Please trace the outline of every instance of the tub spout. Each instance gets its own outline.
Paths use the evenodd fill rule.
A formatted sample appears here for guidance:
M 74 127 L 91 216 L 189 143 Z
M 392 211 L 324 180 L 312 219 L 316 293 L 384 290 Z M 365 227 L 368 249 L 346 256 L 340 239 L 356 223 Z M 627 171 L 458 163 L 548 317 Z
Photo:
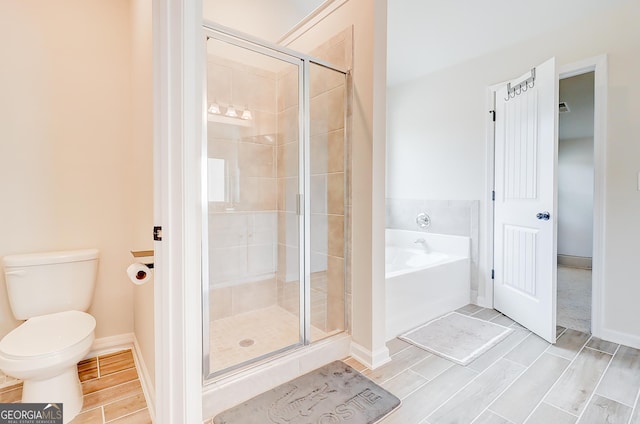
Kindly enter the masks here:
M 429 252 L 429 248 L 427 244 L 425 239 L 423 238 L 419 238 L 415 240 L 414 244 L 421 244 L 427 253 Z

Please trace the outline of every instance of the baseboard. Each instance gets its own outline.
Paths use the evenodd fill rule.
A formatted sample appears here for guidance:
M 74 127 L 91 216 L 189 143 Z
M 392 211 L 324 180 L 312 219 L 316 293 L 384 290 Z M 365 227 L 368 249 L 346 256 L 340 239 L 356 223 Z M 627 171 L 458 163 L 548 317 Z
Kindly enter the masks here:
M 388 348 L 385 346 L 373 352 L 369 349 L 367 349 L 360 345 L 352 341 L 350 348 L 352 357 L 370 369 L 375 369 L 391 361 Z
M 601 332 L 598 336 L 600 338 L 607 341 L 619 344 L 637 349 L 640 349 L 640 336 L 621 332 L 614 330 L 603 328 Z
M 151 382 L 151 378 L 141 353 L 140 347 L 134 333 L 127 333 L 119 335 L 106 337 L 95 339 L 92 345 L 91 350 L 85 358 L 89 358 L 127 349 L 131 349 L 134 357 L 134 361 L 137 369 L 139 378 L 147 404 L 152 421 L 155 422 L 155 389 Z
M 478 296 L 477 299 L 477 303 L 475 303 L 479 306 L 487 308 L 493 308 L 493 304 L 490 302 L 489 302 L 487 298 L 483 296 Z
M 93 343 L 90 351 L 85 358 L 89 358 L 125 349 L 134 349 L 134 339 L 135 337 L 133 333 L 126 333 L 124 334 L 99 338 L 95 339 Z
M 574 268 L 587 269 L 592 269 L 592 257 L 585 257 L 568 255 L 564 255 L 558 254 L 557 257 L 557 264 L 565 266 Z
M 142 351 L 139 345 L 137 338 L 134 333 L 133 337 L 134 341 L 133 346 L 134 359 L 139 373 L 139 377 L 143 391 L 147 404 L 148 409 L 152 422 L 155 422 L 155 387 L 151 382 L 152 380 L 148 369 L 141 353 Z

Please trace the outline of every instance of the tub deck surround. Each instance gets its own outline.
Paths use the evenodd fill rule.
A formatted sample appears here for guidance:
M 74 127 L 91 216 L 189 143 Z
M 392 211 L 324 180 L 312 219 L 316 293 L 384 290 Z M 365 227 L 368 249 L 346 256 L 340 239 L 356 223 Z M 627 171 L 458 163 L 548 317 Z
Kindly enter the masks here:
M 431 219 L 431 224 L 425 232 L 438 234 L 471 237 L 471 242 L 470 262 L 471 266 L 470 274 L 472 303 L 476 303 L 479 283 L 478 267 L 479 261 L 479 218 L 480 202 L 476 200 L 454 200 L 386 198 L 386 228 L 415 231 L 421 231 L 416 223 L 416 216 L 421 213 L 427 213 Z
M 386 265 L 386 338 L 391 339 L 402 333 L 469 303 L 471 296 L 470 265 L 470 237 L 453 236 L 404 230 L 387 229 L 385 233 L 386 237 L 385 259 Z
M 81 412 L 70 422 L 74 424 L 89 423 L 93 424 L 114 423 L 131 424 L 152 423 L 131 350 L 124 350 L 84 360 L 78 364 L 78 375 L 82 385 L 83 395 L 83 406 Z M 20 402 L 22 394 L 22 382 L 14 385 L 0 389 L 0 403 L 7 403 Z

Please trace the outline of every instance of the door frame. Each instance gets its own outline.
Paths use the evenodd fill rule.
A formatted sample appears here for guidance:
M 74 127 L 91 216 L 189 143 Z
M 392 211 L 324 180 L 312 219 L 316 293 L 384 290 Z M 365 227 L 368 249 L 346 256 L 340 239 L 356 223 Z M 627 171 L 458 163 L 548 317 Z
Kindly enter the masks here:
M 605 252 L 605 242 L 606 161 L 607 107 L 608 84 L 607 55 L 603 54 L 559 67 L 558 80 L 594 71 L 594 193 L 593 238 L 592 293 L 591 318 L 591 333 L 596 337 L 601 337 L 603 329 L 604 290 Z M 494 260 L 494 204 L 492 200 L 492 192 L 495 186 L 495 151 L 494 144 L 495 130 L 491 112 L 487 118 L 486 143 L 486 166 L 485 229 L 486 239 L 485 246 L 486 252 L 484 266 L 485 296 L 479 299 L 479 305 L 492 308 L 493 304 L 494 281 L 491 276 Z M 500 83 L 488 87 L 487 96 L 487 111 L 494 111 L 496 91 L 505 83 Z

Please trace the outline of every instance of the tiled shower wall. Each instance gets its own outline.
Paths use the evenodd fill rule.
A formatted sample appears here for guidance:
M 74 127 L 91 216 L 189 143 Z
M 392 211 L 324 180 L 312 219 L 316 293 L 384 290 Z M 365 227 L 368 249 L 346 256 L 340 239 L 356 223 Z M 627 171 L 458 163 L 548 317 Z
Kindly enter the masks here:
M 471 294 L 473 303 L 477 302 L 478 280 L 479 204 L 479 200 L 440 200 L 418 199 L 396 199 L 386 198 L 386 228 L 428 232 L 431 233 L 464 236 L 471 238 Z M 424 212 L 428 214 L 431 219 L 431 226 L 423 230 L 416 223 L 417 215 Z
M 349 329 L 345 314 L 350 305 L 345 297 L 350 298 L 350 287 L 345 265 L 350 259 L 349 245 L 346 241 L 349 228 L 349 215 L 350 195 L 348 182 L 350 169 L 349 150 L 350 145 L 345 137 L 345 128 L 350 114 L 347 99 L 348 81 L 343 74 L 312 63 L 310 71 L 311 131 L 311 193 L 312 197 L 311 214 L 312 237 L 316 237 L 318 243 L 312 247 L 312 270 L 314 277 L 311 282 L 312 324 L 327 332 Z M 311 54 L 332 64 L 345 69 L 351 69 L 352 33 L 350 27 L 313 50 Z M 314 268 L 319 269 L 324 267 L 326 272 L 314 272 Z
M 345 160 L 348 156 L 345 136 L 345 104 L 347 85 L 343 75 L 312 63 L 310 71 L 310 128 L 311 248 L 311 317 L 312 325 L 326 332 L 344 328 L 345 310 L 345 209 L 347 168 Z M 296 193 L 288 188 L 297 185 L 297 169 L 290 166 L 280 170 L 281 159 L 297 158 L 298 151 L 297 126 L 298 98 L 293 84 L 297 85 L 297 74 L 291 72 L 278 75 L 278 128 L 282 130 L 278 139 L 278 177 L 281 192 Z M 295 198 L 284 198 L 279 207 L 279 227 L 287 229 L 286 237 L 279 237 L 278 256 L 278 303 L 291 312 L 297 314 L 299 309 L 299 286 L 297 278 L 297 232 L 293 232 L 295 225 Z M 341 67 L 348 68 L 351 62 L 351 30 L 347 29 L 312 51 L 312 55 Z
M 224 202 L 210 202 L 209 238 L 214 241 L 210 249 L 211 291 L 211 320 L 278 304 L 297 316 L 299 308 L 298 218 L 296 212 L 296 195 L 298 191 L 299 101 L 297 68 L 287 67 L 278 72 L 271 72 L 217 57 L 209 57 L 210 76 L 208 98 L 225 107 L 232 103 L 240 111 L 247 106 L 255 117 L 250 127 L 209 124 L 209 157 L 222 158 L 226 163 L 226 194 Z M 345 240 L 350 226 L 348 220 L 351 198 L 349 191 L 349 145 L 345 139 L 345 107 L 347 85 L 344 76 L 316 65 L 311 66 L 311 217 L 312 325 L 326 332 L 344 328 L 345 312 L 350 310 L 351 293 L 349 279 L 345 274 L 345 261 L 347 269 L 350 250 Z M 352 29 L 348 28 L 314 50 L 311 54 L 346 69 L 352 66 Z
M 251 110 L 254 119 L 248 122 L 237 119 L 237 125 L 208 122 L 208 157 L 225 160 L 225 174 L 224 201 L 209 201 L 209 246 L 211 293 L 211 319 L 217 319 L 274 305 L 277 303 L 277 285 L 275 275 L 277 260 L 277 219 L 278 191 L 276 169 L 276 142 L 277 124 L 276 97 L 277 73 L 219 57 L 209 56 L 208 73 L 210 77 L 208 83 L 208 99 L 223 106 L 234 105 L 240 114 L 245 107 Z

